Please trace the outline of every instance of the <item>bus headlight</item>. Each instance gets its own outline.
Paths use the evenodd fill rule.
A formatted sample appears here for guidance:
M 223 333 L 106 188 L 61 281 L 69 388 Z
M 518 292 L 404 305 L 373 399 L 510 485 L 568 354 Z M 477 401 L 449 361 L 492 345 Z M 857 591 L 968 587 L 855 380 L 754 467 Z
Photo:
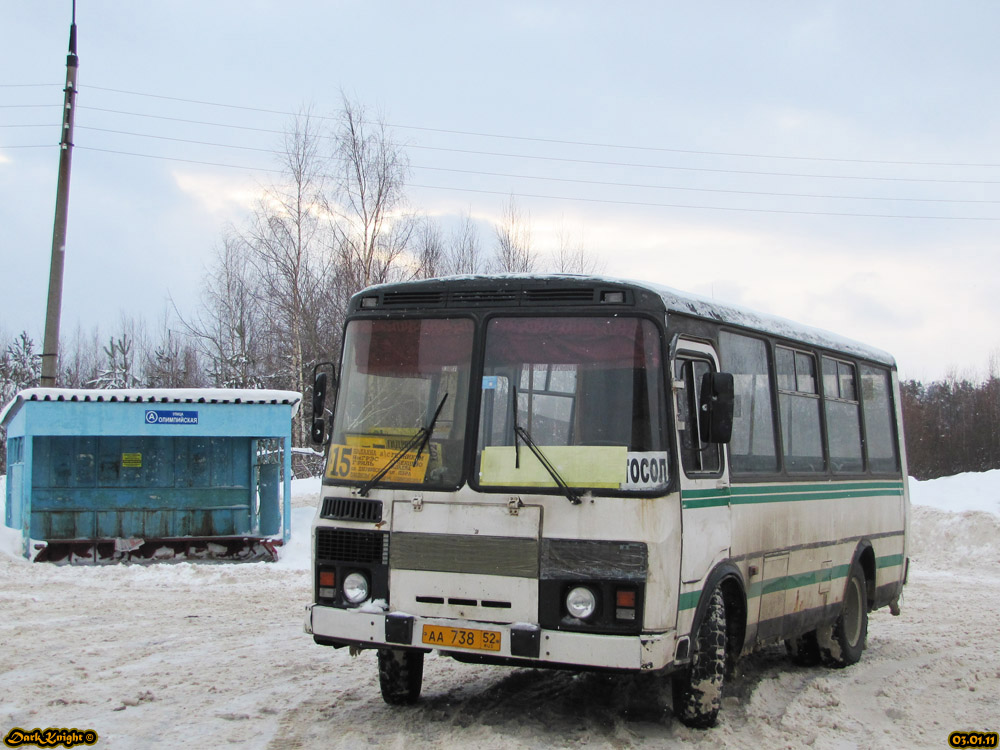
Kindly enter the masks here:
M 568 613 L 573 617 L 582 620 L 584 620 L 592 616 L 596 610 L 597 604 L 596 596 L 590 588 L 579 586 L 570 590 L 567 595 L 565 602 Z
M 342 591 L 345 598 L 349 602 L 353 604 L 359 604 L 365 601 L 369 597 L 370 591 L 369 581 L 365 575 L 359 572 L 351 572 L 344 580 L 342 586 Z

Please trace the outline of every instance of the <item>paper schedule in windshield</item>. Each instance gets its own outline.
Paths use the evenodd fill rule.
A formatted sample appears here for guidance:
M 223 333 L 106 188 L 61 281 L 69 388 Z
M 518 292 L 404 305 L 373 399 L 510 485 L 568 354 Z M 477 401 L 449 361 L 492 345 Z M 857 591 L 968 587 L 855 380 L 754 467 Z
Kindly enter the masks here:
M 331 444 L 326 477 L 332 479 L 365 481 L 371 478 L 393 459 L 400 447 L 395 444 L 399 436 L 347 436 L 348 444 Z M 392 467 L 383 479 L 387 482 L 414 483 L 423 483 L 432 454 L 436 452 L 437 445 L 431 444 L 432 450 L 424 450 L 417 459 L 417 448 L 411 450 L 412 455 L 405 456 Z

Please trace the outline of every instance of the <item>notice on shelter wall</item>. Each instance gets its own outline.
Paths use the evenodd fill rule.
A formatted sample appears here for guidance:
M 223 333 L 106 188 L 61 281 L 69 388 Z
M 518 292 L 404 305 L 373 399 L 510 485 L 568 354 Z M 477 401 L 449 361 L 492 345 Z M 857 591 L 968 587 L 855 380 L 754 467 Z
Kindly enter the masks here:
M 142 453 L 123 453 L 121 459 L 121 464 L 122 468 L 142 468 Z

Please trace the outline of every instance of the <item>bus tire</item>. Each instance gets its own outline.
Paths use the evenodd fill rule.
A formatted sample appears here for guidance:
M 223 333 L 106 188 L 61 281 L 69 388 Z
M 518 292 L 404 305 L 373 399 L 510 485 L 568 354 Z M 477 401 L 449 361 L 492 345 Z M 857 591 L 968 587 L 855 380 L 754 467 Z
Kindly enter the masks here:
M 378 669 L 380 689 L 384 701 L 391 705 L 407 705 L 415 703 L 421 694 L 424 653 L 419 651 L 408 651 L 396 649 L 378 649 Z
M 787 652 L 792 662 L 799 666 L 815 666 L 821 663 L 822 659 L 819 646 L 817 631 L 813 630 L 792 638 L 786 639 L 785 643 Z
M 704 617 L 698 629 L 693 648 L 691 665 L 673 678 L 672 695 L 674 714 L 684 724 L 692 728 L 705 729 L 715 726 L 721 705 L 727 663 L 727 640 L 725 603 L 721 590 L 716 587 L 711 596 Z
M 855 561 L 851 567 L 846 586 L 840 614 L 834 625 L 821 627 L 817 631 L 817 636 L 821 658 L 825 665 L 836 668 L 842 668 L 856 663 L 860 660 L 867 636 L 868 614 L 867 589 L 864 573 L 859 562 Z

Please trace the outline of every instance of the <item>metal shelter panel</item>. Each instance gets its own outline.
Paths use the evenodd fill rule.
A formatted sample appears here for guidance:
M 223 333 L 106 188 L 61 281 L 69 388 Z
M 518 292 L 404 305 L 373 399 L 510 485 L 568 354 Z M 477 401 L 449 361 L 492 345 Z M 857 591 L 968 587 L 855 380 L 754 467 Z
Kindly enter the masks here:
M 250 438 L 101 436 L 40 436 L 34 438 L 30 537 L 49 540 L 126 538 L 201 537 L 243 535 L 255 532 L 254 493 L 250 463 Z

